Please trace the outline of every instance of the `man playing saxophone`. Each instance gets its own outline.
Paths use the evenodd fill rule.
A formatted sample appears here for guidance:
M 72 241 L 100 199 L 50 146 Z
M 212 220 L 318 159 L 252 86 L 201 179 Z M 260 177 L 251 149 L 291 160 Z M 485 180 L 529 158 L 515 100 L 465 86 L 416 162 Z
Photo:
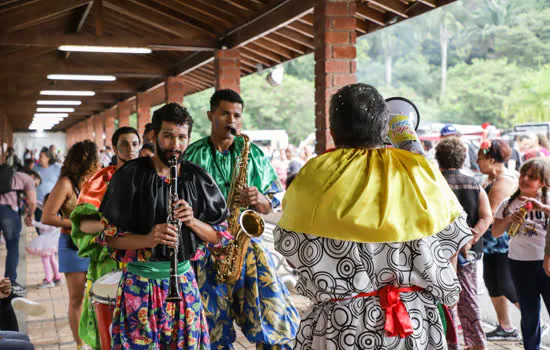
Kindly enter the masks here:
M 198 288 L 190 261 L 202 256 L 204 243 L 210 248 L 227 243 L 232 237 L 227 234 L 226 220 L 228 213 L 223 196 L 215 182 L 208 173 L 194 164 L 182 160 L 182 156 L 189 142 L 193 121 L 186 109 L 175 103 L 171 103 L 154 112 L 152 123 L 156 145 L 156 152 L 154 156 L 129 161 L 113 175 L 99 209 L 105 223 L 105 229 L 97 238 L 98 243 L 107 245 L 111 250 L 115 259 L 127 263 L 118 289 L 112 325 L 112 349 L 178 349 L 209 350 L 210 346 L 206 322 Z M 183 300 L 167 302 L 170 298 L 169 294 L 180 295 Z M 174 279 L 180 290 L 172 293 L 169 288 Z M 170 270 L 176 263 L 177 277 L 170 279 Z M 171 255 L 177 242 L 177 260 L 173 260 Z
M 236 282 L 230 279 L 220 280 L 219 271 L 224 265 L 211 254 L 197 263 L 196 272 L 210 331 L 211 349 L 232 349 L 236 337 L 233 321 L 237 323 L 249 341 L 257 344 L 258 349 L 291 349 L 299 322 L 299 317 L 285 286 L 277 276 L 274 263 L 270 253 L 261 243 L 261 237 L 240 240 L 236 237 L 235 241 L 245 242 L 246 246 L 240 256 L 226 257 L 225 263 L 235 257 L 234 264 L 242 263 L 242 268 L 237 270 Z M 211 135 L 191 144 L 185 154 L 185 158 L 199 165 L 212 175 L 226 199 L 234 198 L 227 202 L 232 212 L 229 221 L 237 217 L 235 211 L 249 208 L 263 214 L 269 213 L 279 202 L 274 198 L 275 194 L 282 191 L 282 187 L 274 170 L 268 160 L 257 146 L 246 141 L 246 137 L 232 135 L 241 133 L 244 102 L 238 93 L 232 90 L 226 89 L 215 92 L 210 101 L 210 110 L 207 114 L 211 124 Z M 231 186 L 237 171 L 240 171 L 244 180 Z M 245 168 L 241 168 L 243 163 L 243 154 L 246 159 Z M 230 232 L 233 236 L 237 233 Z

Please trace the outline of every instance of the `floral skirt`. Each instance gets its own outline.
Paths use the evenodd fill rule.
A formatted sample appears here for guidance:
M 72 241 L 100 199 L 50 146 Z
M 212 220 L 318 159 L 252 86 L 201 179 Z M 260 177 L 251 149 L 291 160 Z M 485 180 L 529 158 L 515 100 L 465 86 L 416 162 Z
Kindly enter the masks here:
M 207 252 L 206 257 L 197 261 L 196 272 L 206 310 L 212 349 L 233 349 L 232 344 L 236 339 L 236 333 L 233 325 L 235 320 L 250 343 L 261 343 L 265 348 L 292 349 L 300 319 L 289 292 L 277 275 L 274 262 L 269 251 L 261 246 L 261 240 L 253 238 L 249 244 L 240 277 L 235 284 L 217 284 L 216 279 L 216 270 L 213 256 Z
M 183 299 L 180 303 L 168 303 L 164 300 L 168 293 L 168 279 L 150 279 L 131 273 L 125 269 L 118 290 L 112 325 L 112 349 L 156 349 L 187 349 L 191 350 L 200 349 L 205 350 L 210 349 L 210 344 L 207 325 L 194 272 L 190 269 L 179 277 L 180 288 Z

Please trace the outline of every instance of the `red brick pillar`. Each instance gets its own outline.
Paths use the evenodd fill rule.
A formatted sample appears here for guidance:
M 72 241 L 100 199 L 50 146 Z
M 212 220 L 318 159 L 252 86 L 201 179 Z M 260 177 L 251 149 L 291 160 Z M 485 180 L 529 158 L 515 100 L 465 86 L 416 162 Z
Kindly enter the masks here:
M 73 140 L 73 142 L 69 147 L 80 141 L 81 141 L 82 125 L 82 123 L 80 122 L 72 126 L 73 134 L 72 142 Z
M 7 144 L 8 147 L 13 145 L 13 129 L 6 114 L 0 111 L 0 164 L 4 162 L 5 160 L 4 144 Z
M 104 131 L 104 123 L 105 117 L 103 113 L 102 113 L 95 115 L 94 120 L 95 142 L 98 147 L 101 151 L 105 146 L 105 142 L 103 137 Z
M 356 40 L 356 21 L 355 17 L 356 9 L 356 2 L 352 0 L 320 0 L 314 10 L 315 55 L 315 86 L 316 146 L 316 153 L 319 154 L 334 146 L 329 130 L 329 110 L 331 96 L 340 88 L 349 84 L 356 83 L 356 50 L 355 46 Z
M 111 143 L 111 138 L 115 131 L 115 121 L 117 118 L 117 110 L 113 108 L 108 110 L 104 112 L 105 118 L 104 125 L 105 123 L 105 145 L 108 146 L 112 146 Z
M 216 83 L 215 86 L 216 90 L 225 89 L 231 89 L 240 93 L 240 49 L 232 49 L 230 50 L 217 50 L 215 53 L 215 58 L 214 62 Z
M 182 77 L 168 77 L 165 83 L 165 89 L 166 103 L 172 103 L 174 102 L 183 105 L 183 103 L 185 92 L 185 86 Z
M 132 106 L 130 101 L 125 101 L 118 103 L 118 118 L 119 122 L 118 127 L 126 126 L 130 126 L 129 119 L 129 117 L 132 112 Z
M 74 131 L 73 127 L 70 127 L 65 130 L 65 131 L 67 143 L 67 148 L 70 148 L 74 142 Z
M 84 121 L 78 122 L 75 126 L 76 133 L 74 141 L 76 143 L 81 141 L 84 139 L 85 129 L 85 125 Z
M 85 140 L 89 140 L 93 142 L 94 140 L 94 122 L 93 117 L 90 117 L 85 120 L 86 124 L 86 129 Z
M 149 97 L 146 93 L 138 93 L 136 99 L 136 107 L 137 113 L 138 129 L 139 135 L 143 135 L 145 129 L 145 125 L 151 121 L 151 116 L 150 111 L 151 105 Z

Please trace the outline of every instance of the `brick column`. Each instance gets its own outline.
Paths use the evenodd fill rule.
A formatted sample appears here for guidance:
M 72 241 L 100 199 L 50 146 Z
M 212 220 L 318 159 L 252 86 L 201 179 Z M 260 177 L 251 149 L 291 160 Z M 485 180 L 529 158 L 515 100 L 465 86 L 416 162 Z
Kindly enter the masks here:
M 93 117 L 90 117 L 85 120 L 86 125 L 86 129 L 85 140 L 89 140 L 93 142 L 94 140 L 94 122 Z
M 172 103 L 174 102 L 182 105 L 183 103 L 185 92 L 185 86 L 182 77 L 168 77 L 165 83 L 165 89 L 166 103 Z
M 118 117 L 119 123 L 118 127 L 127 126 L 129 126 L 129 117 L 132 112 L 132 106 L 130 101 L 124 101 L 119 103 L 118 104 Z
M 319 154 L 334 146 L 329 129 L 329 110 L 331 96 L 340 88 L 346 85 L 356 83 L 356 50 L 355 46 L 356 40 L 356 21 L 355 17 L 356 7 L 356 2 L 352 0 L 320 0 L 314 10 L 315 55 L 315 86 L 316 146 L 316 153 Z
M 74 131 L 73 127 L 70 127 L 66 129 L 65 132 L 67 140 L 67 148 L 70 148 L 74 142 Z
M 98 147 L 100 150 L 104 148 L 105 144 L 105 142 L 103 138 L 104 130 L 104 125 L 105 115 L 102 113 L 95 115 L 94 120 L 95 142 Z
M 140 136 L 142 135 L 145 129 L 145 125 L 151 121 L 150 108 L 151 108 L 149 96 L 145 93 L 138 93 L 136 97 L 137 122 L 138 126 L 137 128 Z
M 106 138 L 105 139 L 105 145 L 108 146 L 112 146 L 111 143 L 111 138 L 115 131 L 115 121 L 117 117 L 117 110 L 115 109 L 110 109 L 104 112 L 105 118 L 105 134 Z
M 13 145 L 13 129 L 9 120 L 7 114 L 0 111 L 0 164 L 4 162 L 5 160 L 4 144 L 7 144 L 8 147 Z
M 225 89 L 231 89 L 240 93 L 240 49 L 233 49 L 231 50 L 217 50 L 215 53 L 214 68 L 215 66 L 215 80 L 216 78 L 215 86 L 216 90 Z

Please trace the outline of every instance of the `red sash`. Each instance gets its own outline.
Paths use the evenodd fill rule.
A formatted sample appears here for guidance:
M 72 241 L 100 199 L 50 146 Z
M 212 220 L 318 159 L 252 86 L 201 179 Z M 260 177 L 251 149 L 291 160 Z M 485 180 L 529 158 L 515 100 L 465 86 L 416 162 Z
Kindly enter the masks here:
M 385 310 L 386 316 L 385 329 L 389 337 L 399 336 L 401 338 L 405 338 L 413 333 L 410 317 L 405 306 L 400 298 L 400 292 L 414 292 L 423 290 L 424 289 L 417 286 L 399 288 L 392 285 L 387 285 L 378 291 L 366 293 L 360 293 L 353 297 L 341 299 L 331 299 L 332 302 L 344 300 L 349 300 L 357 298 L 373 296 L 379 296 L 382 309 Z

